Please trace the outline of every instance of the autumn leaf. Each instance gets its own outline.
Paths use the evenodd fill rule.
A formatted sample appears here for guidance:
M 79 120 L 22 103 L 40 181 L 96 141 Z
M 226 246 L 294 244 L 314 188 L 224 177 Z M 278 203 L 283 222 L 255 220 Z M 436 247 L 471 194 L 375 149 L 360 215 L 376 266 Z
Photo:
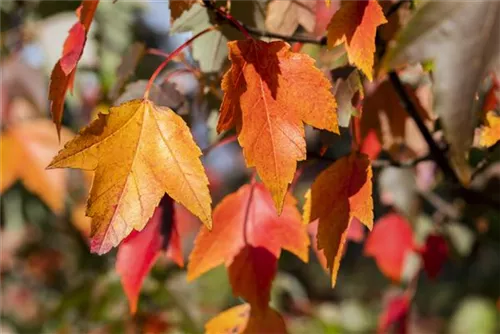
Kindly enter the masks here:
M 372 177 L 372 172 L 368 156 L 354 152 L 347 156 L 343 157 L 336 161 L 319 175 L 306 195 L 306 201 L 304 205 L 304 217 L 306 223 L 318 220 L 317 246 L 319 250 L 323 250 L 331 276 L 332 286 L 335 286 L 338 272 L 349 227 L 354 217 L 371 230 L 373 222 Z
M 69 34 L 64 44 L 63 49 L 62 57 L 55 65 L 51 74 L 49 89 L 49 99 L 51 102 L 50 108 L 53 121 L 56 126 L 58 135 L 60 135 L 62 118 L 63 114 L 65 96 L 68 89 L 72 90 L 73 83 L 77 64 L 83 52 L 86 39 L 91 23 L 99 2 L 98 0 L 85 0 L 76 11 L 79 21 L 70 29 Z
M 211 200 L 207 185 L 208 181 L 199 157 L 201 153 L 184 121 L 170 109 L 154 105 L 151 101 L 144 99 L 130 101 L 110 109 L 108 114 L 102 114 L 88 126 L 80 131 L 79 135 L 67 144 L 52 161 L 48 168 L 77 168 L 95 171 L 94 179 L 87 206 L 87 215 L 93 218 L 91 233 L 91 250 L 99 254 L 103 254 L 115 246 L 134 229 L 141 231 L 152 215 L 161 198 L 166 193 L 201 219 L 211 229 Z
M 256 182 L 251 185 L 244 185 L 236 192 L 229 195 L 215 208 L 213 217 L 214 223 L 213 230 L 209 231 L 202 227 L 196 239 L 194 248 L 190 256 L 190 261 L 188 265 L 188 279 L 192 280 L 213 268 L 224 263 L 228 268 L 230 280 L 234 294 L 242 297 L 258 309 L 266 309 L 270 296 L 271 283 L 276 273 L 278 259 L 283 248 L 291 252 L 307 263 L 309 241 L 305 227 L 301 222 L 301 218 L 296 206 L 296 201 L 290 194 L 286 197 L 282 215 L 278 216 L 273 206 L 271 196 L 262 184 Z
M 162 250 L 166 251 L 167 256 L 181 267 L 184 265 L 181 245 L 177 227 L 178 222 L 174 212 L 174 204 L 171 198 L 166 194 L 160 202 L 153 215 L 145 227 L 142 231 L 133 231 L 123 240 L 118 249 L 116 264 L 116 271 L 121 277 L 121 282 L 129 301 L 130 310 L 133 315 L 136 311 L 138 298 L 143 281 L 151 269 Z
M 401 294 L 391 297 L 379 318 L 378 329 L 377 333 L 380 334 L 388 333 L 390 329 L 394 327 L 397 330 L 393 333 L 402 334 L 408 334 L 408 319 L 410 310 L 411 302 L 407 294 Z
M 234 307 L 219 314 L 215 317 L 205 324 L 205 334 L 238 334 L 242 333 L 249 334 L 259 334 L 268 333 L 277 334 L 286 333 L 286 326 L 280 314 L 271 308 L 267 308 L 264 312 L 254 313 L 249 304 L 243 304 Z
M 385 80 L 377 86 L 375 90 L 364 98 L 363 105 L 363 110 L 360 123 L 361 140 L 365 141 L 371 132 L 374 132 L 378 141 L 386 151 L 391 152 L 395 160 L 400 160 L 400 156 L 399 152 L 392 152 L 392 148 L 403 144 L 412 155 L 419 155 L 416 153 L 419 143 L 424 140 L 420 133 L 417 134 L 418 138 L 414 136 L 409 136 L 408 124 L 413 122 L 404 108 L 401 104 L 397 93 L 392 85 L 389 81 Z M 408 95 L 416 109 L 421 119 L 426 122 L 430 122 L 430 117 L 428 113 L 421 104 L 413 88 L 409 85 L 405 83 L 404 87 Z
M 18 180 L 22 181 L 23 185 L 30 191 L 40 197 L 50 209 L 57 213 L 61 213 L 64 207 L 66 192 L 66 173 L 63 171 L 46 171 L 45 167 L 56 153 L 60 147 L 58 139 L 53 132 L 53 126 L 48 120 L 41 119 L 33 121 L 26 122 L 10 127 L 0 135 L 1 155 L 1 169 L 0 192 L 3 193 Z M 73 136 L 69 130 L 62 128 L 61 135 L 63 141 L 69 140 Z
M 336 104 L 330 90 L 331 86 L 328 80 L 314 65 L 314 60 L 305 54 L 292 53 L 288 44 L 280 41 L 268 43 L 254 40 L 228 42 L 232 67 L 224 76 L 222 83 L 224 95 L 220 110 L 221 114 L 217 128 L 219 132 L 236 127 L 240 144 L 248 167 L 256 167 L 258 174 L 272 194 L 273 200 L 279 213 L 281 212 L 288 185 L 292 180 L 296 169 L 297 162 L 306 159 L 306 148 L 304 136 L 304 123 L 326 130 L 338 133 L 337 117 L 335 112 Z
M 422 257 L 424 270 L 427 274 L 430 279 L 435 279 L 438 275 L 448 257 L 448 247 L 446 241 L 443 237 L 439 235 L 431 234 L 426 239 L 425 244 L 420 251 Z
M 481 82 L 488 73 L 500 64 L 500 49 L 496 47 L 500 38 L 500 3 L 495 1 L 468 1 L 460 2 L 438 1 L 421 1 L 415 13 L 403 30 L 399 33 L 394 45 L 387 53 L 382 66 L 387 69 L 399 68 L 409 63 L 433 61 L 433 74 L 434 110 L 439 117 L 446 138 L 450 144 L 450 156 L 452 164 L 462 183 L 468 184 L 471 177 L 471 170 L 467 160 L 469 150 L 472 144 L 477 115 L 475 105 L 476 93 Z
M 293 35 L 300 24 L 306 31 L 311 32 L 315 29 L 316 19 L 315 10 L 317 5 L 315 1 L 301 0 L 292 1 L 272 0 L 267 7 L 267 13 L 265 23 L 266 29 L 271 32 L 286 35 Z
M 325 271 L 329 272 L 326 258 L 324 252 L 318 248 L 316 240 L 317 239 L 318 221 L 319 220 L 315 220 L 308 225 L 308 231 L 312 241 L 312 246 L 318 261 Z M 347 230 L 346 241 L 351 241 L 359 243 L 363 241 L 365 236 L 363 227 L 361 222 L 357 218 L 353 218 Z M 346 249 L 344 246 L 344 254 Z
M 381 7 L 376 0 L 362 0 L 358 1 L 342 1 L 340 9 L 334 14 L 327 28 L 328 47 L 331 48 L 344 42 L 348 56 L 349 62 L 363 71 L 369 80 L 372 80 L 375 48 L 375 37 L 377 27 L 387 22 Z
M 407 255 L 414 249 L 413 238 L 413 233 L 410 225 L 405 218 L 398 214 L 394 213 L 390 213 L 380 218 L 376 222 L 372 232 L 368 236 L 364 249 L 365 255 L 374 257 L 377 264 L 381 271 L 388 277 L 394 281 L 398 282 L 400 281 L 403 268 Z
M 170 2 L 169 0 L 169 5 L 171 17 L 171 21 L 173 21 L 180 17 L 183 12 L 189 10 L 196 2 L 197 4 L 197 0 L 171 0 Z
M 352 116 L 360 116 L 361 112 L 361 102 L 364 98 L 364 90 L 359 71 L 350 66 L 346 66 L 332 70 L 332 79 L 334 83 L 333 88 L 335 97 L 338 104 L 338 122 L 340 127 L 348 127 Z
M 492 146 L 500 140 L 500 117 L 493 111 L 491 111 L 486 114 L 486 120 L 487 124 L 481 128 L 480 137 L 479 141 L 481 146 L 488 147 Z

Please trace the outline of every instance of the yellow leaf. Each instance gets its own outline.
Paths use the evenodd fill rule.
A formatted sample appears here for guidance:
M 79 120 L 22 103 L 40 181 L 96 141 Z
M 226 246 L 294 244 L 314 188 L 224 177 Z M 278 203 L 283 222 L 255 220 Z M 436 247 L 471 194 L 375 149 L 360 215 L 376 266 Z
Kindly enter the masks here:
M 493 146 L 496 142 L 500 140 L 500 116 L 498 116 L 493 112 L 487 112 L 486 119 L 488 124 L 481 129 L 480 140 L 480 145 L 482 146 L 489 147 Z
M 92 218 L 91 235 L 91 250 L 102 255 L 115 246 L 134 229 L 142 230 L 153 213 L 165 192 L 201 219 L 210 230 L 212 224 L 211 213 L 211 200 L 208 189 L 208 180 L 200 160 L 201 151 L 196 145 L 184 121 L 170 109 L 156 106 L 150 100 L 133 100 L 110 109 L 109 114 L 102 114 L 87 127 L 81 130 L 77 137 L 65 145 L 64 149 L 54 158 L 49 168 L 77 168 L 96 171 L 88 200 L 86 214 Z

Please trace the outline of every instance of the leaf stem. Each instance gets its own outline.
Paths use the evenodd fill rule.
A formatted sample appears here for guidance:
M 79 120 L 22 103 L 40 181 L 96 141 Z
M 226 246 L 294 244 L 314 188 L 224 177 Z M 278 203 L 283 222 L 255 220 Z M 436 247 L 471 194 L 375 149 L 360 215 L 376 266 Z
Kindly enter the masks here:
M 249 32 L 247 28 L 243 23 L 236 19 L 229 13 L 229 9 L 222 7 L 218 8 L 214 2 L 209 0 L 203 0 L 203 3 L 206 8 L 211 10 L 217 14 L 218 18 L 222 18 L 240 31 L 248 39 L 253 39 Z M 230 1 L 229 4 L 230 7 Z
M 151 87 L 154 81 L 167 64 L 175 57 L 195 40 L 206 33 L 214 30 L 218 28 L 215 24 L 214 26 L 209 27 L 198 33 L 181 45 L 166 57 L 165 59 L 158 67 L 152 75 L 149 80 L 144 94 L 144 99 L 148 99 Z

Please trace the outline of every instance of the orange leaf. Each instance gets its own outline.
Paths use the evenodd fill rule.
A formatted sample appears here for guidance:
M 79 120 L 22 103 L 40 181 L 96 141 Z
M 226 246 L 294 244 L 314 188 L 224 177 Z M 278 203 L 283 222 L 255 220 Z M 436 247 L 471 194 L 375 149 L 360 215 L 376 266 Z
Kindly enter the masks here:
M 4 192 L 8 188 L 17 180 L 21 180 L 26 188 L 38 196 L 56 213 L 63 212 L 66 193 L 66 173 L 63 171 L 48 171 L 44 168 L 50 160 L 56 153 L 60 147 L 57 137 L 53 133 L 53 129 L 50 121 L 41 119 L 39 120 L 22 123 L 9 128 L 0 135 L 1 155 L 1 163 L 0 192 Z M 69 140 L 72 136 L 71 132 L 63 128 L 61 133 L 63 140 Z
M 192 280 L 209 270 L 223 263 L 229 268 L 229 274 L 234 294 L 242 296 L 259 309 L 266 307 L 269 299 L 271 283 L 276 273 L 276 262 L 279 257 L 282 248 L 292 252 L 304 261 L 308 261 L 308 249 L 309 243 L 305 227 L 301 222 L 300 215 L 296 207 L 296 201 L 291 195 L 287 195 L 282 215 L 278 216 L 273 206 L 271 196 L 262 184 L 257 183 L 250 185 L 244 185 L 236 192 L 227 196 L 214 210 L 214 224 L 212 232 L 202 227 L 196 239 L 194 248 L 190 256 L 190 261 L 188 265 L 188 279 Z
M 98 4 L 100 0 L 84 0 L 76 12 L 79 20 L 70 30 L 69 34 L 64 44 L 62 56 L 60 60 L 55 64 L 51 74 L 49 89 L 49 99 L 51 102 L 50 108 L 53 121 L 56 125 L 57 133 L 60 135 L 65 96 L 68 89 L 72 90 L 76 66 L 82 54 L 89 29 Z
M 405 218 L 398 214 L 391 213 L 384 216 L 377 221 L 372 232 L 368 236 L 364 251 L 366 255 L 374 257 L 380 269 L 386 276 L 395 281 L 400 281 L 403 268 L 406 257 L 413 249 L 413 233 L 410 225 Z
M 183 12 L 188 10 L 198 1 L 196 0 L 171 0 L 173 1 L 169 1 L 169 5 L 171 17 L 171 21 L 173 21 L 180 17 Z
M 288 44 L 280 41 L 268 43 L 256 40 L 228 42 L 232 64 L 230 70 L 223 76 L 222 87 L 224 92 L 219 123 L 216 129 L 220 132 L 235 127 L 239 133 L 238 137 L 248 167 L 255 166 L 266 187 L 271 191 L 278 213 L 281 213 L 288 184 L 292 181 L 296 168 L 297 162 L 306 159 L 306 147 L 304 137 L 304 123 L 323 129 L 338 133 L 337 117 L 335 112 L 336 104 L 331 92 L 331 85 L 327 78 L 314 66 L 314 60 L 307 55 L 292 53 Z
M 378 26 L 387 22 L 381 7 L 376 0 L 362 0 L 358 1 L 343 1 L 339 10 L 333 16 L 328 26 L 328 45 L 330 48 L 345 42 L 345 48 L 348 55 L 349 62 L 355 65 L 363 71 L 370 81 L 374 75 L 372 75 L 374 60 L 376 30 Z
M 500 117 L 495 112 L 491 111 L 486 114 L 487 125 L 483 126 L 480 133 L 480 146 L 490 147 L 500 140 Z
M 151 269 L 162 249 L 166 250 L 172 260 L 182 267 L 183 263 L 182 251 L 176 226 L 178 223 L 174 213 L 174 204 L 171 198 L 167 195 L 165 195 L 146 226 L 142 231 L 132 231 L 130 235 L 122 241 L 118 249 L 116 264 L 116 271 L 121 277 L 121 281 L 129 302 L 131 314 L 136 313 L 139 294 L 144 279 Z
M 208 181 L 199 157 L 201 153 L 184 121 L 170 109 L 156 106 L 150 100 L 133 100 L 110 109 L 109 114 L 102 114 L 88 126 L 80 131 L 79 135 L 67 144 L 52 161 L 49 168 L 78 168 L 88 170 L 95 170 L 95 174 L 87 206 L 87 215 L 93 218 L 91 234 L 91 250 L 99 254 L 103 254 L 115 246 L 134 229 L 142 230 L 153 213 L 160 200 L 166 192 L 176 201 L 183 205 L 211 228 L 211 200 L 207 185 Z
M 371 230 L 373 222 L 372 175 L 370 163 L 366 155 L 353 152 L 348 156 L 342 157 L 325 170 L 317 177 L 310 190 L 306 195 L 306 201 L 304 205 L 304 217 L 306 222 L 311 222 L 319 218 L 317 238 L 317 246 L 319 250 L 323 250 L 332 279 L 332 286 L 335 286 L 339 267 L 350 224 L 354 217 Z
M 264 312 L 254 313 L 249 304 L 241 304 L 221 313 L 205 324 L 205 334 L 238 334 L 242 333 L 249 334 L 259 334 L 268 333 L 277 334 L 286 333 L 286 327 L 283 319 L 280 314 L 271 308 L 268 307 Z

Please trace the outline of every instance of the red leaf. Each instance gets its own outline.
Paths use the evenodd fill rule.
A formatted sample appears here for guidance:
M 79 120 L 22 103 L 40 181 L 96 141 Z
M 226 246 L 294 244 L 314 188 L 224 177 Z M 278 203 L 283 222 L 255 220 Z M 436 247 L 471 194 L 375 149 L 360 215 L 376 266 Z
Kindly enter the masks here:
M 167 249 L 167 255 L 182 268 L 183 264 L 182 250 L 178 233 L 176 226 L 177 222 L 174 215 L 174 210 L 173 201 L 169 196 L 165 195 L 146 226 L 142 231 L 134 231 L 120 244 L 117 255 L 116 268 L 117 273 L 121 276 L 121 281 L 129 302 L 130 310 L 133 315 L 136 311 L 138 298 L 143 281 L 153 266 L 162 249 Z
M 76 22 L 70 30 L 67 38 L 64 44 L 62 56 L 60 60 L 60 65 L 65 75 L 69 75 L 71 71 L 75 68 L 77 63 L 81 56 L 86 39 L 86 35 L 84 26 L 80 22 Z
M 446 241 L 442 236 L 438 235 L 429 235 L 426 240 L 426 244 L 421 251 L 421 255 L 423 260 L 424 269 L 427 274 L 429 278 L 434 279 L 437 277 L 443 265 L 448 257 L 448 247 Z
M 70 30 L 69 34 L 64 44 L 62 56 L 60 60 L 54 66 L 51 76 L 49 88 L 49 99 L 51 102 L 50 106 L 53 122 L 55 123 L 58 135 L 60 135 L 61 124 L 62 120 L 65 95 L 68 89 L 72 90 L 76 66 L 82 54 L 88 32 L 99 1 L 100 0 L 84 0 L 76 12 L 79 20 Z
M 370 129 L 365 137 L 361 143 L 360 152 L 366 154 L 369 158 L 372 161 L 376 159 L 380 153 L 382 149 L 382 145 L 378 139 L 376 132 L 372 129 Z
M 267 307 L 271 282 L 276 272 L 276 262 L 280 255 L 282 248 L 292 252 L 304 261 L 308 261 L 308 250 L 309 242 L 306 230 L 306 226 L 301 223 L 301 218 L 296 206 L 296 200 L 288 193 L 286 197 L 282 214 L 278 216 L 275 209 L 271 195 L 261 183 L 255 183 L 251 185 L 244 185 L 236 192 L 226 196 L 213 212 L 213 228 L 211 232 L 203 226 L 196 239 L 188 267 L 188 279 L 192 280 L 209 270 L 223 263 L 228 267 L 234 294 L 241 296 L 250 302 L 254 308 L 259 309 L 263 306 Z
M 256 247 L 247 246 L 237 254 L 228 269 L 230 281 L 234 295 L 244 296 L 247 301 L 252 305 L 256 305 L 257 309 L 263 309 L 267 308 L 271 289 L 271 285 L 277 271 L 277 258 L 264 247 Z
M 374 257 L 380 270 L 391 279 L 399 282 L 401 277 L 403 267 L 406 257 L 413 249 L 413 233 L 410 225 L 405 218 L 398 214 L 394 213 L 390 213 L 380 218 L 374 226 L 373 230 L 369 235 L 365 247 L 365 254 Z
M 410 307 L 410 301 L 407 295 L 401 295 L 394 297 L 390 300 L 385 309 L 379 318 L 378 333 L 380 334 L 388 332 L 389 328 L 394 324 L 398 330 L 394 333 L 400 334 L 404 334 L 408 333 L 408 319 Z

